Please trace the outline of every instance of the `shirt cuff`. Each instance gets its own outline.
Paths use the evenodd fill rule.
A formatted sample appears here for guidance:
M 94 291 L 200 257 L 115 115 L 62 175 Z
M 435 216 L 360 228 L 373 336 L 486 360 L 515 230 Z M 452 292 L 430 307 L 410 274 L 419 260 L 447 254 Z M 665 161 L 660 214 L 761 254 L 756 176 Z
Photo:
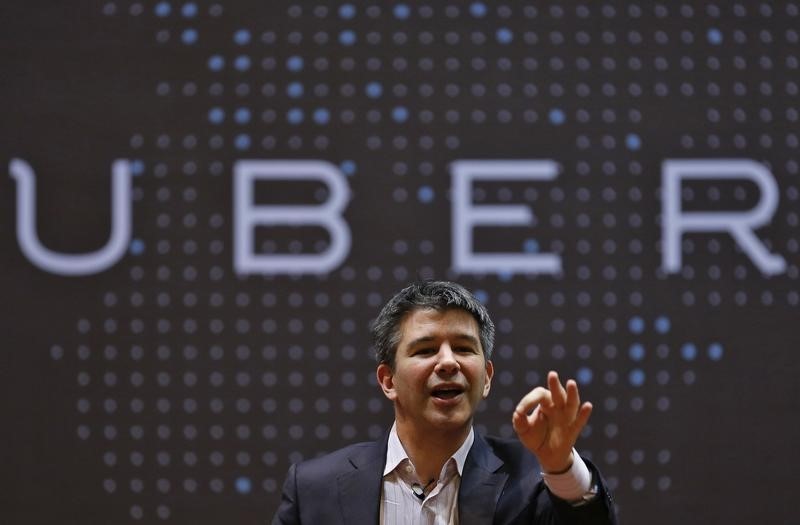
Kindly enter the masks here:
M 567 471 L 560 474 L 554 474 L 542 473 L 544 483 L 552 494 L 561 499 L 572 502 L 581 501 L 583 498 L 591 489 L 592 475 L 585 463 L 574 448 L 572 449 L 573 461 L 571 468 Z

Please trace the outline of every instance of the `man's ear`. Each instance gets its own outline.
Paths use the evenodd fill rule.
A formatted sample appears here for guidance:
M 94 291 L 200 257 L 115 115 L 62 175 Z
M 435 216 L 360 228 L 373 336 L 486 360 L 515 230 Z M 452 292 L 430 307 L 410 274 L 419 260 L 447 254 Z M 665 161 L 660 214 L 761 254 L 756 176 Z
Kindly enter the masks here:
M 494 373 L 492 361 L 486 361 L 486 371 L 485 382 L 483 392 L 483 398 L 488 397 L 490 391 L 491 381 Z
M 377 380 L 384 394 L 388 399 L 393 401 L 396 397 L 393 381 L 393 372 L 390 366 L 384 362 L 378 365 L 376 372 Z

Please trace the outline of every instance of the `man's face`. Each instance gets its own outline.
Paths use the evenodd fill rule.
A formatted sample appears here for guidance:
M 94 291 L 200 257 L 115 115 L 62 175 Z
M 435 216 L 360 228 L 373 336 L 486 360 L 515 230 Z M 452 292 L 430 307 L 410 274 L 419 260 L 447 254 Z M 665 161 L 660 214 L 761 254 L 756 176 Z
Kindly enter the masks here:
M 471 314 L 462 309 L 451 309 L 440 311 L 429 309 L 418 309 L 407 314 L 400 326 L 401 338 L 397 349 L 393 371 L 387 364 L 379 364 L 377 372 L 378 380 L 386 396 L 394 402 L 398 426 L 415 431 L 459 431 L 469 428 L 478 403 L 488 395 L 493 371 L 492 363 L 486 360 L 480 343 L 478 324 Z

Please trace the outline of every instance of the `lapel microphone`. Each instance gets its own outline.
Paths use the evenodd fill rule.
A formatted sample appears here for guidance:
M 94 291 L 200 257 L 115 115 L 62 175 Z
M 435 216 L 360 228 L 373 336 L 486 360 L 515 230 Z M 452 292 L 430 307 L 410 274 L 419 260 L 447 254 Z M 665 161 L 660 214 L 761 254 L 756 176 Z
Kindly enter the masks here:
M 425 496 L 425 492 L 428 488 L 435 480 L 434 478 L 431 478 L 427 484 L 423 486 L 416 482 L 412 484 L 411 488 L 414 495 L 420 500 L 424 500 Z

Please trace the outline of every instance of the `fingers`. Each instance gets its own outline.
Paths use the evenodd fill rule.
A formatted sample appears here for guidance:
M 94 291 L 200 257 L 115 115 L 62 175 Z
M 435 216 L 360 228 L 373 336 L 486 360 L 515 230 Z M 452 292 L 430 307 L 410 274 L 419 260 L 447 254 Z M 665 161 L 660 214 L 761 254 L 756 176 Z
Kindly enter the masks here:
M 536 387 L 522 398 L 515 409 L 515 415 L 518 414 L 525 417 L 538 405 L 551 406 L 552 404 L 551 393 L 543 387 Z
M 559 414 L 566 416 L 568 425 L 582 428 L 588 419 L 592 409 L 591 403 L 581 404 L 579 391 L 577 383 L 571 379 L 567 381 L 565 386 L 562 385 L 556 372 L 550 371 L 547 377 L 547 388 L 541 387 L 536 387 L 522 398 L 516 407 L 514 416 L 528 417 L 537 406 L 541 417 Z M 531 417 L 528 423 L 532 424 L 535 419 Z
M 551 370 L 547 376 L 547 387 L 536 387 L 523 397 L 517 405 L 512 416 L 512 425 L 518 437 L 525 447 L 537 456 L 541 465 L 548 471 L 561 471 L 579 436 L 588 421 L 592 411 L 592 404 L 588 402 L 581 402 L 577 382 L 571 379 L 562 385 L 556 372 Z
M 577 383 L 571 379 L 566 382 L 566 401 L 565 405 L 567 409 L 570 413 L 574 413 L 578 408 L 580 404 L 580 398 Z
M 515 431 L 519 434 L 527 433 L 535 424 L 537 420 L 541 420 L 545 417 L 537 407 L 532 414 L 522 413 L 518 411 L 515 411 L 512 417 L 512 425 Z
M 588 421 L 592 411 L 593 407 L 590 402 L 586 402 L 579 408 L 578 412 L 574 426 L 575 430 L 576 436 L 580 433 Z
M 566 392 L 560 382 L 558 375 L 555 371 L 550 371 L 547 378 L 548 388 L 551 392 L 554 406 L 560 408 L 564 406 L 566 402 Z
M 541 409 L 541 405 L 538 405 L 529 416 L 515 411 L 512 420 L 512 425 L 516 433 L 519 438 L 527 448 L 535 453 L 543 447 L 547 442 L 548 436 L 552 430 L 547 416 Z

